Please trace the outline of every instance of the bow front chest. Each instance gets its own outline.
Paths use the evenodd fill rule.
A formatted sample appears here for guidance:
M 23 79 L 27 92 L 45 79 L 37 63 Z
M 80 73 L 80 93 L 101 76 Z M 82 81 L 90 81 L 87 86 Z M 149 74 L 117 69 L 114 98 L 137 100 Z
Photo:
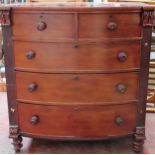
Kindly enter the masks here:
M 151 35 L 153 15 L 153 8 L 148 5 L 140 3 L 55 3 L 48 4 L 40 3 L 33 4 L 29 4 L 0 7 L 0 22 L 2 26 L 5 58 L 9 115 L 10 119 L 10 138 L 12 138 L 15 150 L 19 151 L 22 145 L 22 136 L 45 138 L 56 140 L 91 140 L 104 139 L 134 135 L 134 150 L 140 152 L 142 148 L 145 136 L 145 107 L 147 91 L 147 84 Z

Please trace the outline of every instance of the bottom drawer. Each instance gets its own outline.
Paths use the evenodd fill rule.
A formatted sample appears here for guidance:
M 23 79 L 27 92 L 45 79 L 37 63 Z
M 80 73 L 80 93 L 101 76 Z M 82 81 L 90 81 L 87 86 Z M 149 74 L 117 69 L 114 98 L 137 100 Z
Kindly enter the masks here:
M 69 138 L 73 139 L 80 138 L 98 138 L 110 136 L 118 136 L 130 134 L 134 131 L 136 123 L 136 105 L 134 104 L 119 105 L 101 106 L 50 106 L 34 105 L 19 103 L 18 105 L 19 119 L 19 123 L 20 129 L 22 133 L 32 134 L 38 136 L 44 136 L 56 138 L 56 137 L 61 138 Z

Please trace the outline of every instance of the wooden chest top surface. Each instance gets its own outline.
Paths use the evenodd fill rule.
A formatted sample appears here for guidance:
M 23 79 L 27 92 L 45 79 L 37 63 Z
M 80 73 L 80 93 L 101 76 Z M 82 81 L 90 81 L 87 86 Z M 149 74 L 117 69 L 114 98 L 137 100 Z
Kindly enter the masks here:
M 43 2 L 45 3 L 33 3 L 19 4 L 9 5 L 5 6 L 5 5 L 0 6 L 0 10 L 14 9 L 15 10 L 101 10 L 106 11 L 111 10 L 115 11 L 116 10 L 135 10 L 140 11 L 143 9 L 154 9 L 154 7 L 153 5 L 149 5 L 144 3 L 122 2 L 103 2 L 99 3 L 89 2 L 57 2 L 47 3 Z

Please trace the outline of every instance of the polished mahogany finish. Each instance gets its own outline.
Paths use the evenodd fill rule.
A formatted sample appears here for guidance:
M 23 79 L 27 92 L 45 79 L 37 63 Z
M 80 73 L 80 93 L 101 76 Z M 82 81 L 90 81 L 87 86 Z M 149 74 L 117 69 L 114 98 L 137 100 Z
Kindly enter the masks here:
M 20 128 L 23 133 L 36 135 L 41 136 L 45 136 L 43 135 L 49 136 L 69 138 L 97 138 L 105 137 L 109 136 L 112 137 L 116 135 L 119 136 L 123 135 L 132 134 L 135 128 L 136 124 L 136 116 L 137 112 L 135 103 L 125 105 L 109 106 L 82 106 L 84 105 L 78 106 L 51 106 L 35 105 L 19 103 L 19 122 Z M 39 121 L 35 121 L 39 119 Z M 123 123 L 122 120 L 119 119 L 123 119 Z M 24 118 L 23 116 L 24 113 Z
M 14 46 L 15 66 L 17 70 L 22 70 L 29 71 L 53 73 L 54 72 L 77 72 L 81 71 L 85 72 L 95 72 L 93 73 L 99 72 L 116 71 L 120 71 L 131 70 L 131 71 L 140 69 L 140 55 L 141 45 L 140 41 L 122 41 L 118 40 L 114 41 L 109 40 L 111 41 L 107 41 L 92 43 L 77 43 L 79 44 L 71 43 L 48 43 L 20 41 L 14 41 Z
M 32 73 L 20 72 L 16 72 L 16 78 L 17 100 L 39 101 L 43 103 L 41 104 L 46 104 L 46 102 L 51 102 L 57 104 L 64 104 L 68 103 L 72 104 L 76 103 L 83 104 L 98 104 L 116 102 L 116 103 L 123 102 L 137 101 L 138 82 L 139 78 L 139 73 L 132 73 L 98 74 L 91 74 L 93 75 L 87 74 L 42 74 Z
M 111 38 L 130 37 L 139 37 L 141 36 L 141 32 L 140 23 L 141 22 L 139 13 L 125 14 L 122 13 L 116 14 L 113 13 L 109 14 L 95 13 L 97 14 L 80 14 L 79 17 L 79 38 L 83 39 L 86 38 L 97 38 L 95 39 L 103 38 L 107 38 L 111 37 Z M 125 25 L 129 25 L 127 29 Z M 131 22 L 129 22 L 129 18 Z
M 12 138 L 15 151 L 19 151 L 22 146 L 22 140 L 21 136 L 25 136 L 58 140 L 89 140 L 106 139 L 132 135 L 134 136 L 133 150 L 137 152 L 142 151 L 145 135 L 145 107 L 147 92 L 147 82 L 149 66 L 149 57 L 154 7 L 141 3 L 46 3 L 28 4 L 11 6 L 0 6 L 0 23 L 2 26 L 3 33 L 8 97 L 10 125 L 10 138 Z
M 47 40 L 51 39 L 55 40 L 56 39 L 62 39 L 62 40 L 66 39 L 66 40 L 75 38 L 74 37 L 74 26 L 75 28 L 74 21 L 74 15 L 72 14 L 53 13 L 52 16 L 48 13 L 49 14 L 35 13 L 30 14 L 28 13 L 24 13 L 20 12 L 22 13 L 14 13 L 12 18 L 13 18 L 14 23 L 13 26 L 13 33 L 14 37 L 18 37 L 32 39 L 47 39 Z M 54 20 L 54 24 L 53 22 Z

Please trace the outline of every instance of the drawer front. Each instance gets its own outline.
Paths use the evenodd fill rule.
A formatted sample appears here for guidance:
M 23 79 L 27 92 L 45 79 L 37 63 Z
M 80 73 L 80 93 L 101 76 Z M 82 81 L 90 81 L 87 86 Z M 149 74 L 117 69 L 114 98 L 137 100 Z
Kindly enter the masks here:
M 41 101 L 41 104 L 47 104 L 44 102 L 50 102 L 58 104 L 68 103 L 73 104 L 81 103 L 82 104 L 94 104 L 106 102 L 124 102 L 137 99 L 138 76 L 138 73 L 132 73 L 110 74 L 42 74 L 32 73 L 20 72 L 16 72 L 17 99 L 37 101 Z
M 79 17 L 79 36 L 81 39 L 84 38 L 110 38 L 129 37 L 140 37 L 141 35 L 141 23 L 140 18 L 141 20 L 140 14 L 136 13 L 126 14 L 103 14 L 97 13 L 99 14 L 80 14 Z
M 139 68 L 140 60 L 140 43 L 129 43 L 119 42 L 104 44 L 105 43 L 85 44 L 79 44 L 78 48 L 74 44 L 68 43 L 63 43 L 59 44 L 55 43 L 42 43 L 28 42 L 24 42 L 14 41 L 15 66 L 19 69 L 32 70 L 48 72 L 57 71 L 100 71 L 128 69 L 135 69 Z
M 44 14 L 40 12 L 41 13 L 14 13 L 13 16 L 13 33 L 15 37 L 19 37 L 31 39 L 36 39 L 40 40 L 45 39 L 50 40 L 55 39 L 53 40 L 60 39 L 73 39 L 78 36 L 78 37 L 82 39 L 85 38 L 94 38 L 92 39 L 98 38 L 96 39 L 103 38 L 109 38 L 132 37 L 140 37 L 141 35 L 141 31 L 140 14 L 136 13 L 128 14 L 118 14 L 90 13 L 79 14 L 78 21 L 78 26 L 76 26 L 75 18 L 74 14 L 70 13 L 62 14 L 64 13 L 44 13 Z M 78 35 L 75 34 L 78 33 Z M 78 32 L 77 30 L 78 27 Z
M 71 39 L 73 38 L 75 33 L 74 27 L 74 16 L 71 14 L 45 14 L 39 13 L 41 14 L 32 13 L 34 14 L 26 13 L 14 13 L 13 16 L 13 35 L 16 37 L 26 38 L 31 39 L 35 39 L 40 40 L 45 39 L 49 40 L 54 39 Z
M 19 121 L 19 125 L 21 132 L 27 133 L 40 136 L 58 137 L 59 138 L 67 137 L 72 139 L 81 138 L 98 138 L 105 137 L 126 135 L 134 132 L 135 128 L 136 120 L 136 108 L 135 104 L 131 104 L 114 106 L 77 106 L 79 107 L 73 106 L 45 106 L 26 104 L 19 103 L 18 105 Z

